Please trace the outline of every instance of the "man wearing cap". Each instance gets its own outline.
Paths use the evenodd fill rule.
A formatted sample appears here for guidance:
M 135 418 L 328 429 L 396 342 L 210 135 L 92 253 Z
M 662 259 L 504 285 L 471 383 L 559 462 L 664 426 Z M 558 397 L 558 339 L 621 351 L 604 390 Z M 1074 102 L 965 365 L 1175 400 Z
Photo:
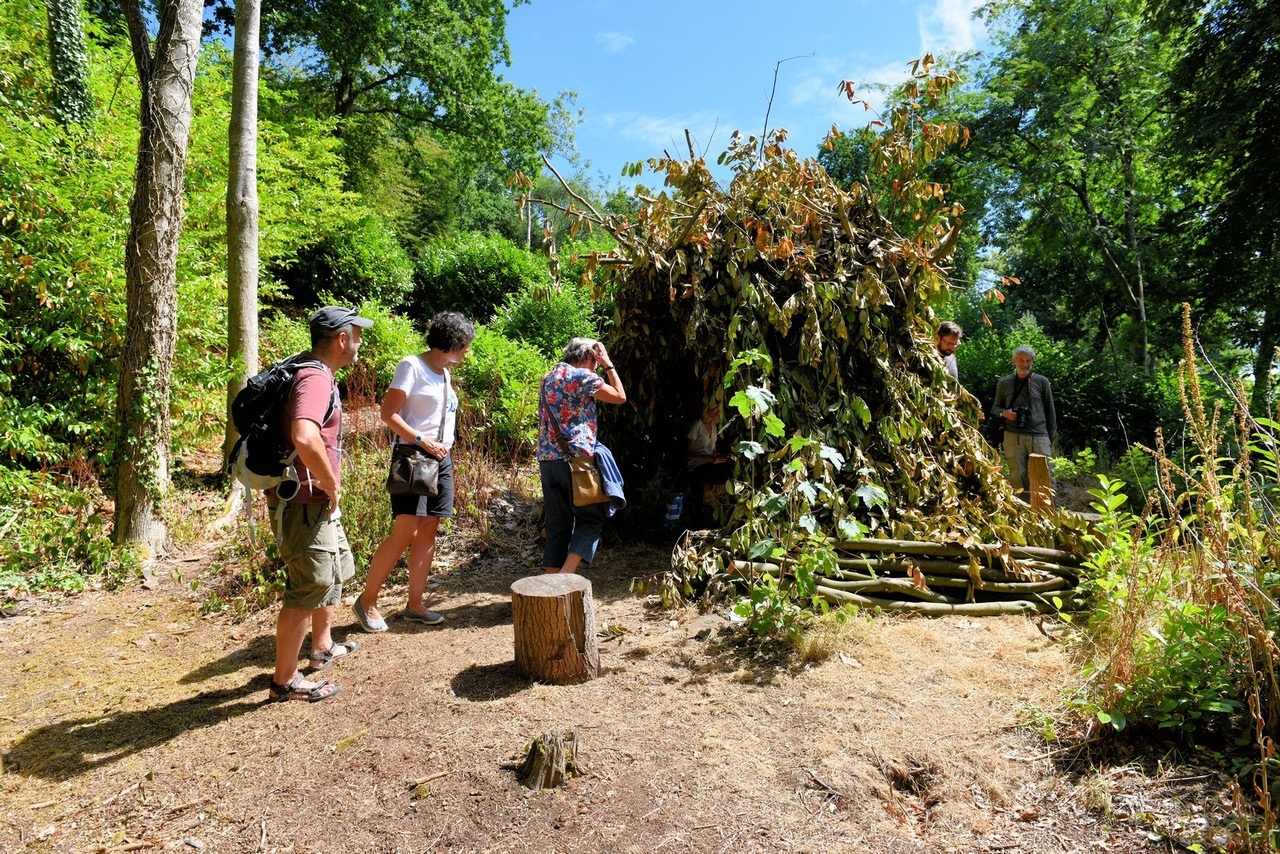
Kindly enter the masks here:
M 307 680 L 298 670 L 298 659 L 309 624 L 311 632 L 310 668 L 316 672 L 357 651 L 356 641 L 335 642 L 330 633 L 334 608 L 342 599 L 342 583 L 354 576 L 354 563 L 339 516 L 341 405 L 333 372 L 357 361 L 362 331 L 373 323 L 350 308 L 327 306 L 310 317 L 311 355 L 324 366 L 299 369 L 285 404 L 285 434 L 297 452 L 296 466 L 300 484 L 296 496 L 281 506 L 273 491 L 266 493 L 272 525 L 287 572 L 282 608 L 277 621 L 275 667 L 269 699 L 316 702 L 336 695 L 341 688 L 335 683 Z

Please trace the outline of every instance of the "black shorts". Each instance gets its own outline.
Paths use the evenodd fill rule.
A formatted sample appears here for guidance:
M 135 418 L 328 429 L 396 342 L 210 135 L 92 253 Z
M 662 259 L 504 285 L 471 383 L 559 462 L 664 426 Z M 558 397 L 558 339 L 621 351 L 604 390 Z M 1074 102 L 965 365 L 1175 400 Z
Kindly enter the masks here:
M 454 516 L 454 470 L 451 454 L 447 454 L 440 462 L 438 481 L 438 493 L 434 496 L 421 496 L 412 494 L 390 495 L 392 516 L 406 515 L 423 517 L 428 516 L 447 518 Z

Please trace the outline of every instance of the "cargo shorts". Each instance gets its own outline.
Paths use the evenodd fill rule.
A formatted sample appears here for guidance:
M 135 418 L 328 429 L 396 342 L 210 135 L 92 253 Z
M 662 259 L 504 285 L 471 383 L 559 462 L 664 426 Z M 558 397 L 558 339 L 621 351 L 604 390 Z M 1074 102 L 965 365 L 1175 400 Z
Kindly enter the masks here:
M 354 576 L 354 560 L 340 519 L 332 517 L 331 506 L 326 504 L 285 503 L 281 512 L 277 502 L 268 500 L 272 529 L 287 570 L 286 584 L 282 599 L 283 607 L 308 610 L 339 605 L 342 598 L 342 584 Z

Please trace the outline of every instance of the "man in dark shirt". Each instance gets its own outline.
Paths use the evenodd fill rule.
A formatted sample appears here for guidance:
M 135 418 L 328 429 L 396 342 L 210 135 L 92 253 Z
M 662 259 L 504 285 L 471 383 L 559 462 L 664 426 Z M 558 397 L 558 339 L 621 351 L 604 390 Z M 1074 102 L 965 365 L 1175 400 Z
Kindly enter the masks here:
M 1047 378 L 1031 372 L 1036 353 L 1030 346 L 1020 346 L 1013 351 L 1014 373 L 1000 380 L 997 385 L 992 414 L 1004 419 L 1003 451 L 1008 465 L 1012 484 L 1019 497 L 1027 502 L 1030 498 L 1028 467 L 1029 456 L 1034 453 L 1050 457 L 1053 442 L 1056 438 L 1056 415 L 1050 382 Z

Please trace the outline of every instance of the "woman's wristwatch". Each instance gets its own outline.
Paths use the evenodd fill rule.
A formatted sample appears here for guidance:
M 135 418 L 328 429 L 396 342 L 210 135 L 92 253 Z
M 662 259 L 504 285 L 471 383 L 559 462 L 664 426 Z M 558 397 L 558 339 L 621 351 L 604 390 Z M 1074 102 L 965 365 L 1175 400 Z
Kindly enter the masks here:
M 417 446 L 421 446 L 421 444 L 423 437 L 421 433 L 417 433 L 414 438 L 414 444 Z

